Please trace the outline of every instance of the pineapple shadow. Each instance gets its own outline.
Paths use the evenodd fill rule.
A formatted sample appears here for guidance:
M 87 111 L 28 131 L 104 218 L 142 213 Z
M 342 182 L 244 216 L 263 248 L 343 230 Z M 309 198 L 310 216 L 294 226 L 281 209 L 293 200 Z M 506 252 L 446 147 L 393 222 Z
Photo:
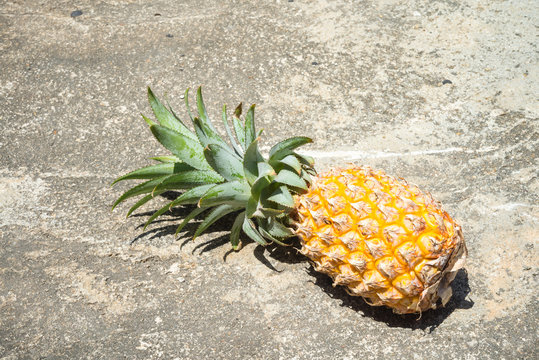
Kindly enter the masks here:
M 130 245 L 143 240 L 148 241 L 155 240 L 167 235 L 175 235 L 178 226 L 192 210 L 196 209 L 196 205 L 187 205 L 174 208 L 166 212 L 161 216 L 152 222 L 153 227 L 149 228 L 130 241 Z M 299 240 L 294 238 L 289 246 L 282 246 L 271 244 L 265 247 L 261 246 L 257 246 L 254 250 L 254 255 L 259 261 L 272 270 L 278 272 L 282 271 L 275 268 L 265 255 L 266 253 L 277 262 L 292 264 L 306 261 L 305 257 L 298 253 L 299 245 Z M 192 253 L 199 251 L 200 254 L 213 250 L 221 246 L 229 244 L 230 229 L 237 213 L 232 213 L 217 221 L 205 231 L 205 235 L 220 232 L 226 232 L 222 236 L 216 237 L 198 244 L 193 248 Z M 178 241 L 182 241 L 181 248 L 192 242 L 192 238 L 201 220 L 191 220 L 184 228 L 177 238 Z M 147 219 L 154 214 L 155 210 L 130 215 L 135 218 Z M 171 191 L 159 195 L 169 201 L 178 197 L 180 193 Z M 241 238 L 243 246 L 255 242 L 243 235 Z M 224 262 L 234 250 L 230 249 L 224 254 L 223 258 Z M 144 229 L 145 220 L 135 228 L 139 230 Z
M 333 286 L 332 281 L 327 275 L 317 272 L 311 265 L 307 272 L 315 278 L 314 283 L 323 289 L 330 297 L 341 301 L 341 306 L 349 308 L 357 312 L 362 312 L 364 317 L 369 317 L 377 321 L 386 323 L 390 327 L 395 327 L 424 330 L 432 333 L 452 313 L 458 309 L 471 309 L 474 305 L 473 300 L 467 298 L 471 290 L 469 286 L 468 275 L 465 269 L 460 269 L 455 278 L 451 284 L 453 295 L 445 307 L 438 303 L 438 308 L 425 311 L 421 314 L 395 314 L 391 309 L 384 306 L 372 306 L 367 303 L 360 297 L 349 295 L 342 286 Z
M 148 218 L 153 215 L 156 210 L 152 210 L 131 215 L 134 218 L 141 218 L 143 221 L 135 228 L 138 230 L 143 230 L 143 232 L 130 241 L 130 245 L 142 241 L 150 242 L 169 235 L 175 236 L 177 227 L 196 207 L 196 205 L 185 205 L 180 207 L 176 207 L 164 213 L 158 219 L 157 217 L 145 231 L 144 227 Z M 229 243 L 229 234 L 230 228 L 236 214 L 233 213 L 226 216 L 216 222 L 205 231 L 205 235 L 218 232 L 226 232 L 226 234 L 211 239 L 198 244 L 192 249 L 192 253 L 198 252 L 201 254 L 215 249 Z M 193 241 L 192 239 L 201 220 L 194 219 L 187 224 L 178 235 L 175 241 L 182 241 L 180 248 L 182 248 Z M 176 199 L 181 193 L 170 191 L 159 195 L 169 201 Z M 230 250 L 224 257 L 234 251 Z M 245 239 L 241 239 L 245 244 Z M 202 214 L 199 218 L 203 218 Z
M 190 212 L 195 209 L 195 206 L 185 206 L 187 207 L 176 208 L 170 211 L 165 212 L 158 220 L 154 220 L 150 226 L 139 235 L 130 241 L 131 245 L 137 242 L 144 241 L 150 242 L 168 235 L 175 236 L 177 227 Z M 226 244 L 229 242 L 227 234 L 196 245 L 192 251 L 194 254 L 197 250 L 201 253 L 210 251 Z M 193 220 L 184 227 L 184 228 L 178 235 L 175 241 L 182 241 L 180 247 L 182 248 L 189 243 L 193 241 L 192 239 L 200 221 Z M 230 220 L 234 218 L 227 216 L 222 219 L 211 226 L 204 234 L 208 234 L 227 230 L 223 224 L 230 224 Z M 153 215 L 154 211 L 147 211 L 149 212 L 139 213 L 131 216 L 146 219 Z M 135 229 L 144 229 L 145 222 L 141 222 Z
M 440 303 L 437 309 L 426 311 L 420 315 L 416 314 L 401 315 L 393 313 L 391 309 L 383 306 L 376 307 L 368 304 L 360 297 L 349 295 L 342 286 L 334 286 L 330 277 L 314 270 L 313 266 L 309 265 L 306 272 L 313 277 L 312 282 L 319 287 L 333 299 L 340 301 L 340 305 L 351 309 L 377 321 L 386 323 L 390 327 L 397 327 L 424 330 L 432 332 L 441 324 L 457 309 L 470 309 L 475 305 L 471 299 L 467 298 L 470 290 L 466 269 L 461 269 L 451 284 L 453 295 L 444 308 Z M 265 247 L 261 246 L 255 247 L 253 254 L 261 263 L 273 271 L 280 272 L 273 264 L 280 263 L 294 264 L 308 262 L 307 258 L 299 253 L 300 246 L 299 239 L 294 238 L 290 246 L 283 246 L 271 244 Z M 155 240 L 167 235 L 175 235 L 178 224 L 196 207 L 194 205 L 175 208 L 165 213 L 152 223 L 162 225 L 145 231 L 133 239 L 130 244 L 143 240 L 148 241 Z M 224 217 L 212 225 L 205 233 L 225 232 L 225 234 L 200 243 L 194 246 L 192 253 L 198 252 L 202 254 L 228 244 L 230 227 L 234 219 L 235 213 Z M 177 240 L 182 241 L 181 248 L 190 243 L 200 221 L 191 221 L 185 227 Z M 155 211 L 142 212 L 131 216 L 148 219 Z M 168 199 L 174 199 L 179 194 L 171 192 L 160 195 Z M 222 256 L 225 263 L 227 258 L 234 250 L 230 249 Z M 242 240 L 244 245 L 254 242 L 243 235 Z M 143 229 L 145 221 L 136 228 Z
M 283 246 L 271 244 L 265 247 L 258 245 L 253 252 L 254 256 L 264 265 L 273 271 L 282 272 L 282 270 L 278 270 L 267 257 L 268 254 L 274 261 L 274 263 L 286 263 L 291 264 L 305 262 L 306 258 L 297 251 L 299 247 L 299 241 L 295 238 L 290 246 Z M 155 240 L 167 235 L 175 235 L 176 229 L 178 225 L 196 206 L 186 206 L 188 207 L 177 208 L 163 214 L 160 220 L 155 220 L 152 224 L 162 224 L 163 226 L 154 227 L 145 231 L 130 241 L 130 245 L 142 240 L 149 241 Z M 221 232 L 225 232 L 225 234 L 200 243 L 193 247 L 192 253 L 197 252 L 201 254 L 229 244 L 229 238 L 230 228 L 237 214 L 233 213 L 224 217 L 209 227 L 205 234 L 209 234 Z M 180 249 L 192 242 L 192 238 L 198 226 L 199 222 L 193 221 L 186 225 L 181 234 L 176 240 L 181 242 Z M 138 213 L 132 217 L 149 218 L 154 212 L 151 211 L 143 213 Z M 255 242 L 246 236 L 242 236 L 242 242 L 243 246 Z M 223 256 L 223 261 L 226 261 L 228 256 L 235 251 L 231 247 Z M 143 229 L 145 222 L 142 222 L 136 229 Z

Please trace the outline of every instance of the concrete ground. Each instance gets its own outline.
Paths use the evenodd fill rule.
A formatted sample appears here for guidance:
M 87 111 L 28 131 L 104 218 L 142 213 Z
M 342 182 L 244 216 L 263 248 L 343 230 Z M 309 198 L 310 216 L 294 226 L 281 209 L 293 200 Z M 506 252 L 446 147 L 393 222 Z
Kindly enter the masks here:
M 0 359 L 505 359 L 538 359 L 539 126 L 537 44 L 538 2 L 477 0 L 279 1 L 20 1 L 1 1 L 0 7 Z M 304 150 L 316 157 L 319 170 L 349 162 L 366 164 L 406 178 L 434 194 L 463 227 L 470 259 L 453 284 L 454 296 L 446 307 L 417 316 L 400 316 L 351 297 L 320 275 L 293 249 L 259 248 L 251 244 L 235 254 L 227 243 L 230 220 L 222 221 L 193 243 L 188 240 L 194 225 L 177 241 L 172 232 L 187 210 L 177 209 L 143 232 L 141 225 L 166 199 L 160 198 L 125 221 L 128 204 L 111 213 L 110 205 L 129 184 L 109 185 L 116 176 L 149 163 L 148 156 L 166 154 L 151 137 L 139 113 L 151 114 L 145 95 L 146 85 L 163 95 L 183 114 L 183 90 L 203 84 L 210 113 L 217 119 L 221 104 L 257 103 L 259 127 L 265 128 L 264 147 L 288 136 L 308 134 L 316 141 Z

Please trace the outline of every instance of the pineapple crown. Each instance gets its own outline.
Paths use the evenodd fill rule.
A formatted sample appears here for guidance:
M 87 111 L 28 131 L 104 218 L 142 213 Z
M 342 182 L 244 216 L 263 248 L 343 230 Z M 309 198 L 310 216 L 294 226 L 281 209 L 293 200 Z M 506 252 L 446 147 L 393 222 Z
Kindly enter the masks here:
M 155 212 L 145 224 L 144 229 L 159 216 L 176 206 L 191 204 L 198 205 L 180 224 L 176 231 L 176 236 L 189 221 L 204 213 L 208 213 L 194 233 L 194 238 L 201 234 L 216 221 L 228 214 L 238 212 L 231 230 L 230 241 L 234 250 L 239 248 L 241 230 L 250 238 L 263 246 L 272 242 L 285 245 L 284 240 L 296 234 L 290 229 L 290 215 L 295 206 L 293 194 L 305 193 L 311 182 L 311 175 L 315 174 L 313 158 L 294 152 L 300 146 L 313 141 L 308 137 L 291 137 L 272 146 L 267 159 L 259 152 L 259 137 L 263 131 L 256 132 L 254 115 L 255 105 L 251 106 L 242 120 L 242 103 L 236 108 L 230 122 L 225 104 L 222 110 L 222 119 L 230 144 L 219 135 L 208 116 L 199 86 L 196 94 L 197 116 L 190 110 L 188 88 L 185 93 L 185 105 L 195 131 L 191 131 L 167 103 L 165 107 L 148 87 L 148 100 L 158 123 L 142 115 L 154 136 L 172 155 L 151 157 L 159 163 L 138 169 L 116 179 L 112 185 L 123 180 L 138 179 L 146 180 L 125 192 L 117 199 L 112 208 L 132 197 L 143 195 L 128 211 L 127 216 L 156 196 L 170 190 L 185 190 L 182 194 Z

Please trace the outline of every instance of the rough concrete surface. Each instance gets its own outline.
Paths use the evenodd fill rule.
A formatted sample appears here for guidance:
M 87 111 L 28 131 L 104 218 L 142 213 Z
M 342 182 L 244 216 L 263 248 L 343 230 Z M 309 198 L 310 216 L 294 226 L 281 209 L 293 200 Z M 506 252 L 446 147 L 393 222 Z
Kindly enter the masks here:
M 538 354 L 539 126 L 537 29 L 539 9 L 538 1 L 462 0 L 282 1 L 7 1 L 0 4 L 0 359 L 432 359 L 538 359 Z M 148 84 L 184 114 L 182 97 L 185 87 L 203 85 L 210 114 L 217 119 L 221 104 L 257 103 L 258 126 L 265 129 L 264 144 L 268 145 L 290 136 L 308 134 L 316 141 L 303 150 L 315 156 L 319 169 L 349 162 L 366 164 L 406 178 L 434 194 L 463 227 L 470 259 L 453 284 L 454 296 L 445 308 L 424 313 L 422 317 L 394 315 L 386 308 L 374 308 L 332 286 L 330 279 L 315 272 L 294 249 L 259 248 L 251 244 L 234 254 L 227 243 L 230 220 L 218 222 L 207 235 L 190 242 L 194 224 L 176 241 L 172 233 L 187 209 L 176 209 L 144 232 L 140 226 L 166 199 L 159 198 L 125 221 L 128 203 L 111 213 L 110 205 L 130 184 L 109 185 L 116 176 L 149 163 L 148 156 L 166 154 L 152 138 L 138 113 L 151 114 L 144 93 Z

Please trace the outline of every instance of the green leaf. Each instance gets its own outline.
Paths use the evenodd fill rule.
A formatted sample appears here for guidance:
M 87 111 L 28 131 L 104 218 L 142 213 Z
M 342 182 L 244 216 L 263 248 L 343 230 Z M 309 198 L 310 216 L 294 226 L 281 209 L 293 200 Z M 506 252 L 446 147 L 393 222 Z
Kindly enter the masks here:
M 273 218 L 269 218 L 268 221 L 268 225 L 267 229 L 270 234 L 275 237 L 280 238 L 288 238 L 294 236 L 295 234 L 291 229 L 285 226 L 275 219 Z
M 299 161 L 304 165 L 310 168 L 314 167 L 315 161 L 313 157 L 307 155 L 296 153 L 298 152 L 293 152 L 293 155 L 296 156 Z
M 209 119 L 206 108 L 204 104 L 202 94 L 201 88 L 200 86 L 197 90 L 196 99 L 197 106 L 200 118 L 204 124 L 215 132 L 216 132 L 215 127 L 214 129 L 213 125 Z
M 160 181 L 156 184 L 151 193 L 152 196 L 155 196 L 155 193 L 161 191 L 166 191 L 171 189 L 172 188 L 168 187 L 158 189 L 156 188 L 160 185 L 172 176 L 173 175 L 167 175 L 159 178 Z M 183 187 L 179 188 L 181 189 L 185 188 Z
M 119 204 L 130 198 L 134 196 L 151 193 L 152 197 L 162 193 L 168 190 L 179 190 L 188 188 L 194 186 L 192 185 L 187 186 L 185 183 L 177 182 L 171 182 L 170 178 L 175 175 L 167 175 L 156 179 L 149 180 L 138 185 L 133 187 L 125 192 L 116 200 L 112 206 L 112 211 Z M 158 188 L 160 184 L 166 183 L 166 188 Z
M 271 242 L 275 241 L 279 241 L 276 239 L 264 229 L 264 225 L 259 222 L 258 224 L 258 228 L 257 229 L 262 236 L 266 239 Z
M 259 203 L 257 198 L 253 196 L 251 196 L 248 201 L 245 210 L 245 216 L 249 218 L 251 218 L 256 211 L 258 207 Z
M 247 149 L 248 144 L 246 144 L 245 132 L 245 128 L 242 122 L 237 114 L 240 113 L 241 115 L 241 103 L 236 110 L 235 114 L 232 119 L 232 121 L 235 133 L 239 143 L 244 151 Z M 238 112 L 238 108 L 239 108 L 239 112 Z
M 180 205 L 191 204 L 196 204 L 202 195 L 208 190 L 216 185 L 212 184 L 195 187 L 189 190 L 184 193 L 177 198 L 167 204 L 157 211 L 149 218 L 144 227 L 144 229 L 159 216 L 176 206 Z
M 188 215 L 187 216 L 177 228 L 175 234 L 175 236 L 193 219 L 197 216 L 203 212 L 207 210 L 207 208 L 196 208 Z
M 168 107 L 167 108 L 174 117 L 178 121 L 185 125 L 181 119 L 174 111 L 167 98 L 166 101 Z
M 245 142 L 246 146 L 248 146 L 255 140 L 256 136 L 256 131 L 255 126 L 254 115 L 255 105 L 253 104 L 249 109 L 246 115 L 245 120 Z
M 200 185 L 209 184 L 221 183 L 224 179 L 215 172 L 211 171 L 191 170 L 169 176 L 160 183 L 155 187 L 154 191 L 158 191 L 170 189 L 189 189 Z
M 301 176 L 304 181 L 309 185 L 312 184 L 312 179 L 311 177 L 306 171 L 302 170 Z
M 260 176 L 254 183 L 251 188 L 251 194 L 258 200 L 261 194 L 262 190 L 263 190 L 271 184 L 272 180 L 271 176 Z
M 269 156 L 271 161 L 280 160 L 284 158 L 285 156 L 289 155 L 291 151 L 298 147 L 308 143 L 312 143 L 312 139 L 305 137 L 294 137 L 284 140 L 273 146 L 270 150 Z
M 266 162 L 264 161 L 258 163 L 258 175 L 259 177 L 268 176 L 272 176 L 276 175 L 276 173 L 272 166 Z
M 148 88 L 148 99 L 152 109 L 157 119 L 160 123 L 162 127 L 163 126 L 187 137 L 193 140 L 196 140 L 196 136 L 178 119 L 157 99 L 149 87 Z
M 130 216 L 134 211 L 146 203 L 162 193 L 166 191 L 160 191 L 158 192 L 153 192 L 153 194 L 149 194 L 143 197 L 134 204 L 129 210 L 126 215 L 126 218 Z
M 261 245 L 265 246 L 268 244 L 266 241 L 260 234 L 257 230 L 254 224 L 251 220 L 246 217 L 245 218 L 242 227 L 243 230 L 247 236 L 253 240 Z
M 152 193 L 157 185 L 161 183 L 164 179 L 171 175 L 166 176 L 150 180 L 140 184 L 128 190 L 119 197 L 112 206 L 112 210 L 119 204 L 129 198 L 139 195 L 148 193 Z
M 292 196 L 286 186 L 281 186 L 276 190 L 269 196 L 267 200 L 289 208 L 293 208 L 295 205 L 294 200 Z
M 308 167 L 306 166 L 302 169 L 310 175 L 312 176 L 316 176 L 317 174 L 316 170 L 312 167 Z
M 204 149 L 197 140 L 193 140 L 175 131 L 165 127 L 156 125 L 150 127 L 152 132 L 159 142 L 181 160 L 195 168 L 201 170 L 213 170 L 204 157 L 203 152 Z
M 156 123 L 152 120 L 146 117 L 145 115 L 141 114 L 141 115 L 145 121 L 149 126 L 158 125 L 157 123 Z
M 201 207 L 216 206 L 225 203 L 240 206 L 246 206 L 248 200 L 250 196 L 250 190 L 248 185 L 242 182 L 237 181 L 233 181 L 216 185 L 207 191 L 199 201 L 199 206 Z
M 242 226 L 244 222 L 245 218 L 245 212 L 241 212 L 236 218 L 233 225 L 231 229 L 230 237 L 230 241 L 232 246 L 234 250 L 237 250 L 239 246 L 240 238 L 239 238 Z
M 224 178 L 229 181 L 240 180 L 244 180 L 244 171 L 241 159 L 230 150 L 217 144 L 209 144 L 204 150 L 204 155 L 207 161 L 211 166 L 214 169 Z
M 193 240 L 206 230 L 210 226 L 218 220 L 226 215 L 235 211 L 239 210 L 241 207 L 234 206 L 226 204 L 224 204 L 217 207 L 213 210 L 210 213 L 199 226 L 196 231 L 193 237 Z
M 175 206 L 189 204 L 197 204 L 200 199 L 205 193 L 216 185 L 214 184 L 208 184 L 204 185 L 201 185 L 194 188 L 190 189 L 171 202 L 170 207 L 171 208 Z
M 226 132 L 234 149 L 238 156 L 243 156 L 243 151 L 240 146 L 237 142 L 230 128 L 228 121 L 227 114 L 226 105 L 223 106 L 222 116 L 222 120 L 224 124 Z
M 285 210 L 281 209 L 275 209 L 271 208 L 259 207 L 255 213 L 254 212 L 253 217 L 256 217 L 265 218 L 278 216 L 284 214 Z
M 301 164 L 297 157 L 295 155 L 291 154 L 286 156 L 278 162 L 280 163 L 291 168 L 299 174 L 301 174 L 301 170 L 302 170 Z M 282 168 L 281 166 L 279 170 Z
M 254 183 L 251 188 L 251 196 L 247 204 L 246 211 L 246 215 L 248 218 L 255 217 L 264 217 L 264 213 L 259 210 L 264 207 L 260 201 L 262 191 L 272 183 L 272 180 L 270 176 L 260 176 Z
M 199 118 L 195 118 L 193 122 L 195 127 L 195 130 L 197 137 L 202 145 L 205 147 L 210 144 L 217 144 L 223 147 L 228 147 L 228 146 L 221 137 Z
M 304 190 L 308 190 L 306 182 L 297 174 L 296 173 L 286 169 L 282 169 L 277 175 L 274 179 L 275 182 Z
M 113 185 L 120 181 L 132 179 L 152 179 L 163 176 L 181 172 L 194 169 L 190 166 L 183 163 L 162 163 L 142 168 L 135 170 L 116 179 L 111 185 Z
M 174 156 L 158 156 L 156 157 L 150 157 L 151 160 L 155 160 L 162 163 L 172 163 L 181 162 L 181 160 Z
M 245 176 L 249 184 L 253 184 L 259 176 L 259 172 L 258 167 L 259 162 L 263 162 L 264 160 L 258 149 L 258 139 L 251 142 L 247 149 L 246 149 L 243 161 L 243 168 Z
M 273 236 L 261 226 L 259 226 L 258 229 L 261 235 L 267 239 L 272 242 L 274 242 L 282 246 L 291 246 L 288 244 L 286 244 L 281 241 Z

